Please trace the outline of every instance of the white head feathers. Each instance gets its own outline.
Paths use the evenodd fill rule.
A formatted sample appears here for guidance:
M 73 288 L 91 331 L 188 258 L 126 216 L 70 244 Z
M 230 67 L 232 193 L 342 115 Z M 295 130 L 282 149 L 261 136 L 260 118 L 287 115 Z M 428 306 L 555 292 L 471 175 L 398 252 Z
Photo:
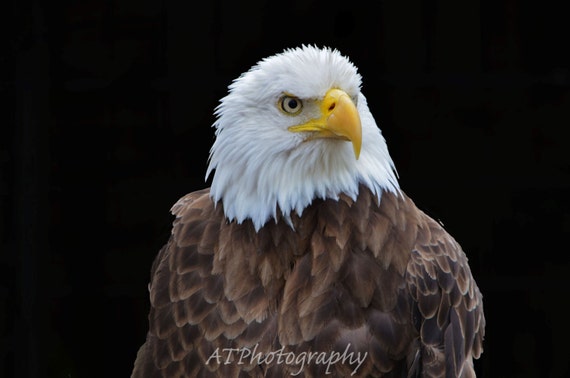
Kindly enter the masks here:
M 299 214 L 316 198 L 337 198 L 343 192 L 356 200 L 359 184 L 364 184 L 380 197 L 383 190 L 398 192 L 399 188 L 386 144 L 368 108 L 365 97 L 360 92 L 361 78 L 353 64 L 336 50 L 304 46 L 296 49 L 290 49 L 261 61 L 233 82 L 228 95 L 222 99 L 216 110 L 216 140 L 211 150 L 206 178 L 215 170 L 210 193 L 215 202 L 222 201 L 227 218 L 240 223 L 251 218 L 257 230 L 272 218 L 276 219 L 278 208 L 287 219 L 293 211 Z M 290 94 L 308 103 L 321 99 L 330 88 L 342 89 L 355 101 L 362 125 L 362 146 L 359 160 L 355 158 L 352 146 L 349 142 L 333 139 L 314 139 L 307 142 L 300 133 L 293 133 L 287 128 L 308 120 L 316 114 L 308 105 L 300 114 L 293 116 L 280 110 L 278 105 L 281 95 Z

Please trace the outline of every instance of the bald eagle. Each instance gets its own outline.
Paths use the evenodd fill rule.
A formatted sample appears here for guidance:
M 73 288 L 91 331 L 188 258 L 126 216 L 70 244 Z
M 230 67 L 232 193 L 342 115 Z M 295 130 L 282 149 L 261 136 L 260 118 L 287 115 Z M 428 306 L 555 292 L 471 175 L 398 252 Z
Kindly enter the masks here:
M 439 224 L 417 208 L 399 187 L 394 166 L 384 139 L 361 92 L 361 78 L 355 66 L 335 49 L 301 46 L 262 60 L 233 82 L 215 112 L 216 139 L 212 147 L 206 176 L 213 174 L 211 187 L 184 196 L 171 208 L 175 218 L 170 239 L 159 252 L 151 268 L 149 331 L 135 361 L 132 377 L 346 377 L 474 377 L 473 359 L 481 356 L 485 322 L 482 299 L 461 247 Z

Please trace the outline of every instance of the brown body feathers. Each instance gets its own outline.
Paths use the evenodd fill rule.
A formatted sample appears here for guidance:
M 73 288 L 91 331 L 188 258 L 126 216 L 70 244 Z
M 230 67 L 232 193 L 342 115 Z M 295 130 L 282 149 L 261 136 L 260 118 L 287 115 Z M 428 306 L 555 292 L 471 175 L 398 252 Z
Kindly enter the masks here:
M 175 219 L 171 238 L 160 251 L 152 267 L 150 290 L 151 307 L 147 340 L 139 351 L 132 376 L 137 377 L 332 377 L 439 377 L 474 376 L 472 358 L 481 355 L 485 323 L 481 295 L 471 274 L 465 254 L 455 240 L 436 222 L 424 214 L 403 194 L 383 193 L 380 201 L 362 185 L 356 202 L 342 194 L 338 200 L 316 200 L 299 216 L 293 215 L 290 224 L 283 219 L 269 222 L 257 232 L 249 220 L 239 224 L 225 220 L 222 203 L 214 205 L 207 189 L 184 196 L 172 209 Z

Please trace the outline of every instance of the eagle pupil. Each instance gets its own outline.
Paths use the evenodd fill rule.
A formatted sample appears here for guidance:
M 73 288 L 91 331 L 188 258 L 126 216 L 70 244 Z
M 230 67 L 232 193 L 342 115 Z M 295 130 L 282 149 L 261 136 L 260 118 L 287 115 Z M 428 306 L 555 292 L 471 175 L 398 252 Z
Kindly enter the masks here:
M 294 99 L 290 99 L 288 102 L 288 106 L 290 109 L 294 109 L 297 108 L 297 101 Z

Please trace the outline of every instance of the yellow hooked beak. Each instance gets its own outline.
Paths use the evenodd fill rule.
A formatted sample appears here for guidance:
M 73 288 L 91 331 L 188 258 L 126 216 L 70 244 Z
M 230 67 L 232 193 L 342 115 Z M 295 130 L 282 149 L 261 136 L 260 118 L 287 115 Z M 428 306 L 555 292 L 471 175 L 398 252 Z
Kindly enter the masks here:
M 290 127 L 288 130 L 292 132 L 311 132 L 307 140 L 319 138 L 330 138 L 351 141 L 356 159 L 358 159 L 360 154 L 362 139 L 362 131 L 360 118 L 356 106 L 347 93 L 337 88 L 328 91 L 320 104 L 320 108 L 322 116 L 319 118 L 312 119 L 306 123 Z

